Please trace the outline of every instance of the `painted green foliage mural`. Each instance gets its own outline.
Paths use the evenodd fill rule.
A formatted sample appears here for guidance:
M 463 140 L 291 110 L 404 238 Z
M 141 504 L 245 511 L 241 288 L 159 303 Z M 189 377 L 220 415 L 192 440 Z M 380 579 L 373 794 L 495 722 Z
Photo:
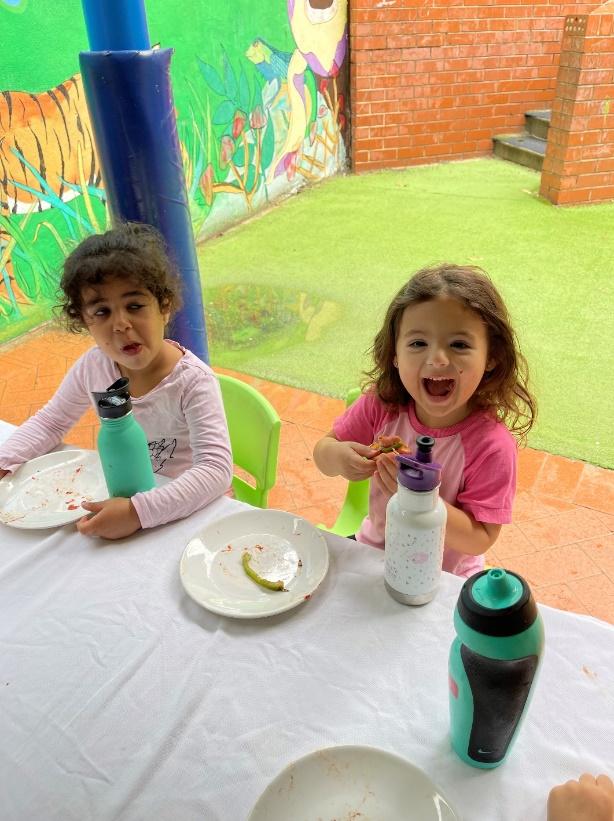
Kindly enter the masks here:
M 151 41 L 173 47 L 172 76 L 178 128 L 195 236 L 203 240 L 294 188 L 334 173 L 345 166 L 347 59 L 347 0 L 267 0 L 263 2 L 195 0 L 180 10 L 162 0 L 149 0 L 147 7 Z M 59 264 L 69 248 L 83 236 L 106 228 L 105 198 L 78 67 L 78 51 L 88 48 L 80 0 L 62 0 L 51 7 L 40 0 L 0 0 L 0 26 L 3 32 L 3 48 L 0 52 L 0 197 L 0 343 L 50 318 L 57 287 Z

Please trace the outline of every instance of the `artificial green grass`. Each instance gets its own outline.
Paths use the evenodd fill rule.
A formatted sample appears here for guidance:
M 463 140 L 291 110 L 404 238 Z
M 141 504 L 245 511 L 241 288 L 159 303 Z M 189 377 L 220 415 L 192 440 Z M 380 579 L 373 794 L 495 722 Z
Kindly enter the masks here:
M 55 302 L 42 300 L 32 305 L 20 305 L 18 315 L 13 314 L 10 319 L 4 320 L 4 317 L 0 317 L 0 345 L 14 340 L 32 330 L 49 321 L 49 317 Z
M 539 403 L 539 417 L 529 437 L 530 446 L 614 468 L 614 270 L 614 204 L 559 209 L 538 197 L 539 174 L 493 158 L 331 179 L 288 200 L 263 215 L 199 247 L 202 280 L 207 287 L 248 282 L 290 288 L 339 305 L 338 316 L 315 340 L 291 339 L 230 352 L 211 344 L 212 362 L 278 382 L 342 398 L 349 387 L 358 384 L 368 359 L 365 355 L 392 296 L 417 268 L 440 261 L 480 265 L 490 274 L 504 296 L 529 365 L 533 388 Z

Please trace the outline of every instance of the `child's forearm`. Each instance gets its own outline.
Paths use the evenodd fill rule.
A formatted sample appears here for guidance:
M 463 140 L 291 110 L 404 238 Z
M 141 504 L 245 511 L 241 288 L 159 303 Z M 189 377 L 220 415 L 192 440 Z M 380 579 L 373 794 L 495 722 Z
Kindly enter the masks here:
M 339 441 L 331 435 L 328 434 L 320 440 L 315 445 L 313 453 L 314 461 L 319 470 L 327 476 L 338 476 L 341 472 L 341 468 L 337 457 Z
M 472 555 L 482 555 L 492 546 L 498 537 L 501 526 L 496 524 L 490 524 L 477 521 L 469 514 L 445 501 L 447 513 L 446 535 L 445 540 L 446 546 L 461 553 Z
M 60 443 L 65 432 L 54 429 L 48 422 L 44 408 L 19 426 L 3 444 L 0 448 L 0 464 L 3 470 L 14 472 L 19 466 L 32 459 L 42 455 L 50 451 Z
M 74 373 L 79 363 L 71 369 L 50 401 L 16 429 L 0 447 L 0 465 L 3 470 L 13 471 L 26 462 L 49 452 L 61 442 L 64 435 L 83 414 L 88 407 L 89 397 L 82 389 L 81 381 Z
M 148 491 L 135 494 L 131 501 L 143 529 L 154 527 L 186 517 L 220 497 L 230 488 L 232 480 L 232 462 L 229 455 L 227 459 L 225 449 L 222 445 L 218 454 L 211 453 L 208 461 L 203 464 L 196 464 L 168 483 Z

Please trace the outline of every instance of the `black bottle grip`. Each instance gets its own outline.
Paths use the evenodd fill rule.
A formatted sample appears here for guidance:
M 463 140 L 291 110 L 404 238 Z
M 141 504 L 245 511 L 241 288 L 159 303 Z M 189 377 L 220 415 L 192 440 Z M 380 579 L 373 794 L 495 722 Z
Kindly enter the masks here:
M 468 755 L 477 762 L 495 765 L 503 759 L 524 711 L 538 665 L 538 656 L 534 655 L 514 660 L 497 660 L 484 657 L 461 645 L 461 658 L 473 697 L 473 720 L 469 742 Z

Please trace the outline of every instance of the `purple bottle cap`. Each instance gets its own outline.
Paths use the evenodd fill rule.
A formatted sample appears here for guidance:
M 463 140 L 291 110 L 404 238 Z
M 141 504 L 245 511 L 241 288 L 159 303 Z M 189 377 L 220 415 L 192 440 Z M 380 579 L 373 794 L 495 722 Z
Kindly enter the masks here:
M 401 485 L 410 490 L 417 492 L 429 492 L 438 487 L 441 481 L 441 465 L 431 461 L 432 457 L 431 451 L 435 440 L 428 436 L 419 436 L 416 441 L 417 445 L 417 451 L 415 456 L 410 456 L 403 454 L 397 454 L 396 458 L 398 465 L 398 480 Z

